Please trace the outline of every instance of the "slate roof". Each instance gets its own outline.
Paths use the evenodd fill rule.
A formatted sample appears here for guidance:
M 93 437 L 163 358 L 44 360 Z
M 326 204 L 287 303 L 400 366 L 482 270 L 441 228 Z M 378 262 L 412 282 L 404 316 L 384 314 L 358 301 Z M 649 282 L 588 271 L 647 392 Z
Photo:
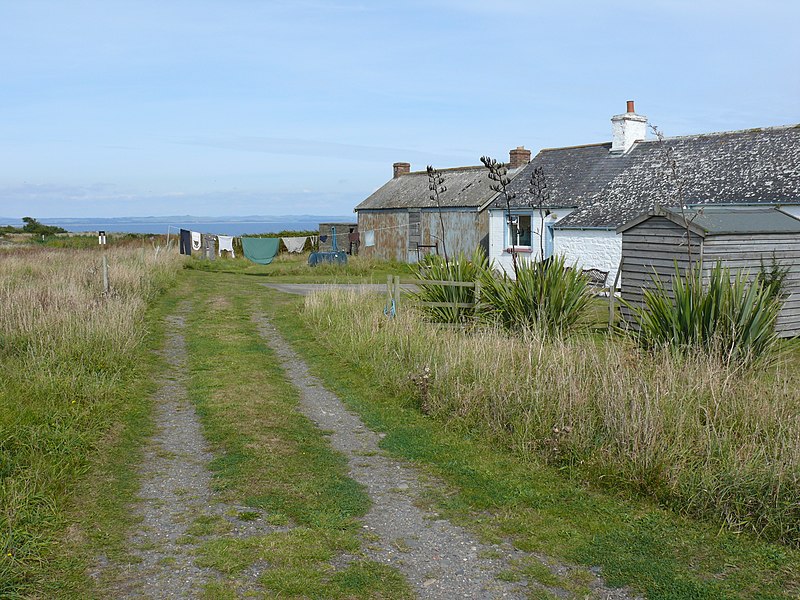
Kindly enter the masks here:
M 656 207 L 644 215 L 617 228 L 618 233 L 626 231 L 653 216 L 664 216 L 683 227 L 688 223 L 691 229 L 702 235 L 711 234 L 721 235 L 736 234 L 783 233 L 800 234 L 800 219 L 782 211 L 775 207 L 753 207 L 715 206 L 711 205 L 695 209 L 665 208 Z
M 354 208 L 356 211 L 370 209 L 436 208 L 436 202 L 431 200 L 427 171 L 418 171 L 401 175 L 390 180 Z M 489 187 L 492 182 L 488 178 L 488 170 L 481 165 L 438 170 L 445 180 L 446 192 L 440 195 L 441 206 L 450 208 L 459 207 L 478 208 L 487 203 L 495 194 Z M 508 172 L 513 176 L 519 169 Z
M 557 228 L 615 228 L 656 205 L 749 204 L 800 204 L 800 125 L 668 138 L 638 142 L 624 155 L 609 154 L 611 143 L 543 150 L 512 181 L 510 188 L 517 192 L 514 206 L 528 206 L 536 202 L 529 190 L 531 173 L 538 166 L 542 166 L 549 195 L 548 207 L 576 207 L 575 211 L 558 223 Z M 669 175 L 665 157 L 666 147 L 673 153 L 684 190 L 681 199 L 675 192 L 674 177 Z M 490 207 L 504 208 L 503 202 L 496 199 Z

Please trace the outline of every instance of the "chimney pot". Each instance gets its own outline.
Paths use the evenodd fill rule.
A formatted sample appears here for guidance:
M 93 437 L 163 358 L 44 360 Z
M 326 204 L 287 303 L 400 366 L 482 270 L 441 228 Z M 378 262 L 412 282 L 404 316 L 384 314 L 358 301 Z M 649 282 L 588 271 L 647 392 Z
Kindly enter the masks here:
M 402 175 L 410 173 L 410 167 L 411 167 L 410 163 L 404 162 L 397 162 L 393 164 L 393 178 L 397 178 Z
M 634 101 L 630 100 L 627 103 L 627 112 L 612 117 L 612 144 L 610 152 L 614 154 L 623 154 L 629 151 L 637 141 L 645 140 L 647 131 L 647 118 L 642 115 L 636 114 L 634 110 Z
M 518 146 L 517 148 L 510 150 L 509 154 L 510 158 L 509 168 L 514 169 L 529 163 L 531 158 L 531 151 L 523 147 L 525 146 Z

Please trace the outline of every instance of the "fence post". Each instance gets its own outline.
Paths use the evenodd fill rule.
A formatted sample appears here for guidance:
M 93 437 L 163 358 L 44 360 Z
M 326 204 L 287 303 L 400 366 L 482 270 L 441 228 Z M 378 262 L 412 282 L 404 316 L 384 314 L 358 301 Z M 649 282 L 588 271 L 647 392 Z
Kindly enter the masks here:
M 621 258 L 614 281 L 609 291 L 609 317 L 608 328 L 609 332 L 613 330 L 615 301 L 615 296 L 618 282 L 620 278 L 623 265 L 623 259 Z
M 103 252 L 102 261 L 103 290 L 103 296 L 109 296 L 110 292 L 109 276 L 107 255 Z
M 395 311 L 398 312 L 399 310 L 400 286 L 400 276 L 394 276 L 394 291 Z
M 392 294 L 393 282 L 393 275 L 387 275 L 387 283 L 386 287 L 387 293 L 387 306 L 391 306 L 393 293 Z
M 477 311 L 480 303 L 481 289 L 481 285 L 480 281 L 474 281 L 474 310 Z

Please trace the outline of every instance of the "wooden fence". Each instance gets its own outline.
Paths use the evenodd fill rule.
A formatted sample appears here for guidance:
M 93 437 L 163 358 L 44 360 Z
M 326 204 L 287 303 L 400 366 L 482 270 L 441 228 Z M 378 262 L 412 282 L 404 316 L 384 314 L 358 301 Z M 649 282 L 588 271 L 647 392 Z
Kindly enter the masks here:
M 481 286 L 480 282 L 468 282 L 444 280 L 422 280 L 418 279 L 410 280 L 403 280 L 398 276 L 387 275 L 387 303 L 397 311 L 400 301 L 403 285 L 411 285 L 415 286 L 426 285 L 439 285 L 447 287 L 455 287 L 474 288 L 474 301 L 469 303 L 461 302 L 437 302 L 415 301 L 415 305 L 430 307 L 446 307 L 472 309 L 476 307 L 480 301 L 480 294 Z

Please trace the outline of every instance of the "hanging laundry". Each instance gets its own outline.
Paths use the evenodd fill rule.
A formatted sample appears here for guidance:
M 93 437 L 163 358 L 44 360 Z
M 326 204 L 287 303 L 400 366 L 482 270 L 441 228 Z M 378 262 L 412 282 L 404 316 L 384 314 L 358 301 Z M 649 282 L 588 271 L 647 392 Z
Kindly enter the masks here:
M 328 236 L 329 235 L 320 235 L 319 237 L 319 241 L 323 243 L 327 242 Z
M 191 235 L 192 249 L 196 251 L 200 251 L 202 247 L 202 234 L 198 232 L 191 231 Z
M 233 236 L 217 235 L 218 247 L 218 253 L 221 257 L 223 251 L 227 251 L 230 253 L 230 257 L 235 258 L 235 255 L 233 247 Z
M 308 239 L 308 235 L 304 237 L 285 237 L 281 238 L 289 253 L 298 253 L 302 252 Z
M 364 232 L 364 246 L 366 247 L 371 246 L 375 246 L 375 230 L 368 230 Z
M 248 259 L 258 264 L 266 265 L 271 263 L 278 251 L 280 240 L 279 238 L 263 238 L 243 237 L 241 239 L 244 256 Z
M 191 255 L 192 250 L 191 231 L 184 229 L 180 229 L 179 246 L 179 250 L 180 254 L 185 255 Z

